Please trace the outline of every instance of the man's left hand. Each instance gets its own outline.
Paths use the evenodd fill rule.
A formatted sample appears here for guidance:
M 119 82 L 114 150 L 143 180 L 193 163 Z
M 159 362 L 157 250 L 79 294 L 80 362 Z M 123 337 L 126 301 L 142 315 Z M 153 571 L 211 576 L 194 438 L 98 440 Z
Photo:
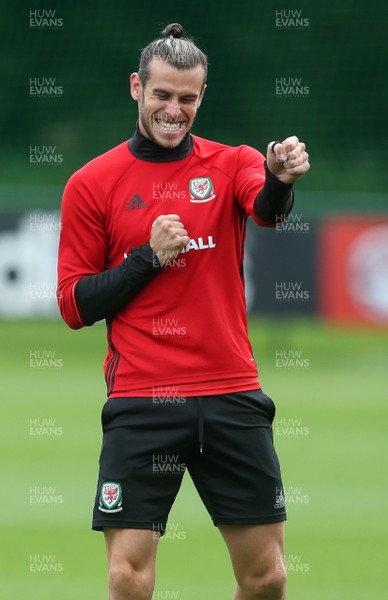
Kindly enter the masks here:
M 299 140 L 296 136 L 291 136 L 280 142 L 270 142 L 267 148 L 267 164 L 270 171 L 281 181 L 288 184 L 292 184 L 309 170 L 310 166 L 309 161 L 309 155 L 305 149 L 305 144 Z

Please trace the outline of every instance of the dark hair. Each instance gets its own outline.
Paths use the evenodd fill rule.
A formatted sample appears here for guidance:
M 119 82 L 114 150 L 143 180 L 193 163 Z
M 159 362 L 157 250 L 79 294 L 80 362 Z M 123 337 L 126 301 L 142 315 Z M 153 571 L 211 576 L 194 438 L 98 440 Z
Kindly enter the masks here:
M 207 57 L 195 44 L 193 40 L 183 35 L 183 27 L 178 23 L 171 23 L 161 32 L 161 37 L 154 40 L 143 49 L 141 53 L 138 74 L 144 87 L 149 77 L 149 64 L 152 59 L 156 58 L 165 62 L 177 69 L 190 69 L 202 64 L 204 71 L 204 83 L 206 82 L 207 72 Z

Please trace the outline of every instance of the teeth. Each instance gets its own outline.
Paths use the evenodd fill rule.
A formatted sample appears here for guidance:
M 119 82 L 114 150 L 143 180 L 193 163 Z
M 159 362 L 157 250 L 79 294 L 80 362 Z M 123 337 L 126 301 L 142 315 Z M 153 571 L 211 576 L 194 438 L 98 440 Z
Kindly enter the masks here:
M 182 125 L 178 122 L 157 121 L 156 121 L 159 128 L 163 130 L 163 131 L 174 132 L 179 130 L 181 126 Z

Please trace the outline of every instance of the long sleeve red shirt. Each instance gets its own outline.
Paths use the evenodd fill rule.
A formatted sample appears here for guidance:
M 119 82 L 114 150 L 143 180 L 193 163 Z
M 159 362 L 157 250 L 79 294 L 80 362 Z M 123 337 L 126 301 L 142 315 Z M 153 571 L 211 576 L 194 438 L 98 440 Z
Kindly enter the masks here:
M 244 241 L 247 217 L 252 216 L 259 225 L 265 225 L 254 212 L 254 203 L 265 181 L 264 156 L 249 146 L 231 147 L 192 136 L 193 146 L 191 152 L 183 158 L 169 162 L 156 162 L 136 157 L 125 142 L 88 163 L 71 177 L 65 189 L 62 206 L 62 221 L 58 265 L 58 300 L 61 314 L 68 325 L 76 330 L 83 326 L 73 291 L 79 279 L 118 266 L 131 250 L 149 241 L 152 223 L 161 214 L 178 213 L 191 240 L 182 253 L 145 286 L 128 305 L 107 322 L 108 353 L 104 365 L 109 397 L 154 396 L 164 390 L 173 390 L 177 396 L 220 394 L 260 388 L 258 374 L 248 335 L 243 276 Z

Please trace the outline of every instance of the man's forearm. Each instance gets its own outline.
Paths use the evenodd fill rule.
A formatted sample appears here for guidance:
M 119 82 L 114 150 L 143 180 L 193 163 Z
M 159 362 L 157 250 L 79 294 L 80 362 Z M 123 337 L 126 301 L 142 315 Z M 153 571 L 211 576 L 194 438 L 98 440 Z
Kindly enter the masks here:
M 131 251 L 131 255 L 127 258 L 117 267 L 80 279 L 75 286 L 75 298 L 82 321 L 86 325 L 90 325 L 99 320 L 113 317 L 116 313 L 124 308 L 157 274 L 160 270 L 159 262 L 154 255 L 149 243 Z
M 287 184 L 282 182 L 269 171 L 266 161 L 265 163 L 266 179 L 263 187 L 256 199 L 254 208 L 257 216 L 264 222 L 270 224 L 275 224 L 281 221 L 288 215 L 292 208 L 294 199 L 294 195 L 292 189 L 292 184 Z

